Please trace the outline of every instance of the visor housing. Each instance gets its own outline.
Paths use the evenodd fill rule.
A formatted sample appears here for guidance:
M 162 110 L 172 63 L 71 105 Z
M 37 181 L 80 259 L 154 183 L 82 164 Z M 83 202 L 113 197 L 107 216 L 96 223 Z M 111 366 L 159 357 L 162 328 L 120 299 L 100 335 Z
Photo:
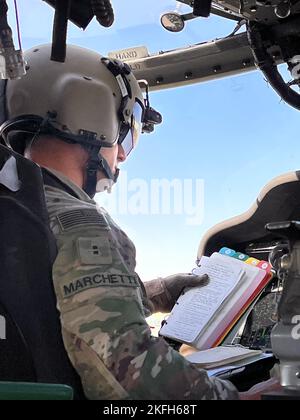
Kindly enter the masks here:
M 128 131 L 124 138 L 119 140 L 119 144 L 123 147 L 124 152 L 127 158 L 137 145 L 139 140 L 140 135 L 142 131 L 143 117 L 144 110 L 141 104 L 136 100 L 133 110 L 131 118 L 131 124 L 129 129 L 127 128 Z

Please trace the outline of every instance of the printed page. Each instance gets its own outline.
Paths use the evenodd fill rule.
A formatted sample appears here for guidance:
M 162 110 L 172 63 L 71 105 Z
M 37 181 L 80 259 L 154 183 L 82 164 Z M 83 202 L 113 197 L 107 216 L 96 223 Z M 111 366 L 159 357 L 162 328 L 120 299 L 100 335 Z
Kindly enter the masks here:
M 251 365 L 263 360 L 269 359 L 274 357 L 273 354 L 267 353 L 262 353 L 250 357 L 248 358 L 233 362 L 228 365 L 224 365 L 221 367 L 210 369 L 207 370 L 208 375 L 209 377 L 214 376 L 221 376 L 223 380 L 224 379 L 229 379 L 230 381 L 230 375 L 234 374 L 239 373 L 246 369 L 247 366 Z M 199 366 L 198 368 L 203 370 L 203 368 Z
M 267 273 L 257 267 L 246 264 L 242 261 L 217 253 L 215 253 L 209 258 L 213 261 L 223 261 L 224 258 L 231 259 L 231 263 L 233 266 L 243 268 L 245 274 L 240 282 L 238 287 L 231 296 L 231 299 L 224 302 L 222 312 L 217 314 L 211 322 L 206 327 L 202 334 L 193 345 L 200 350 L 205 350 L 213 347 L 218 339 L 224 332 L 248 301 L 250 305 L 249 299 L 260 286 L 265 284 L 264 280 L 266 277 Z
M 210 278 L 209 284 L 204 287 L 188 289 L 179 299 L 167 321 L 160 331 L 161 335 L 188 343 L 193 343 L 215 314 L 221 307 L 231 293 L 236 287 L 244 272 L 241 268 L 233 264 L 229 264 L 228 258 L 224 257 L 225 258 L 214 262 L 210 259 L 205 259 L 201 261 L 202 265 L 193 272 L 199 275 L 208 274 Z
M 208 368 L 208 369 L 226 365 L 228 364 L 261 354 L 262 354 L 262 351 L 250 350 L 246 348 L 239 346 L 221 346 L 223 347 L 218 347 L 204 351 L 196 352 L 187 356 L 186 359 L 192 363 L 196 364 L 204 368 Z

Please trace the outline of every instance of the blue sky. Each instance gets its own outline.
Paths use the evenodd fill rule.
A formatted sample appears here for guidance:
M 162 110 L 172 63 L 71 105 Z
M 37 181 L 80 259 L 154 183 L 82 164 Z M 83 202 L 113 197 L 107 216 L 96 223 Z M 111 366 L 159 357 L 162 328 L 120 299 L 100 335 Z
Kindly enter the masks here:
M 300 169 L 298 124 L 299 115 L 296 111 L 284 104 L 267 84 L 259 71 L 240 76 L 186 87 L 151 93 L 151 103 L 163 113 L 164 123 L 153 135 L 143 135 L 137 149 L 124 166 L 123 180 L 133 181 L 137 178 L 141 180 L 137 186 L 145 182 L 149 186 L 152 179 L 189 180 L 196 185 L 196 180 L 202 180 L 204 187 L 203 203 L 204 217 L 201 224 L 191 226 L 187 224 L 187 215 L 149 215 L 122 214 L 114 212 L 112 202 L 120 192 L 114 191 L 111 197 L 100 195 L 96 199 L 111 211 L 113 216 L 135 242 L 138 253 L 138 271 L 144 280 L 159 276 L 188 271 L 193 267 L 201 237 L 213 225 L 247 210 L 253 202 L 264 185 L 273 178 L 283 173 Z M 168 33 L 158 24 L 161 12 L 175 9 L 176 2 L 171 0 L 113 0 L 116 19 L 112 29 L 103 29 L 94 21 L 85 32 L 71 25 L 69 32 L 69 42 L 96 50 L 104 55 L 111 51 L 133 46 L 146 45 L 151 53 L 197 43 L 227 35 L 233 30 L 233 23 L 220 18 L 200 19 L 188 23 L 186 30 L 179 34 Z M 53 10 L 41 0 L 18 0 L 23 48 L 51 41 Z M 11 13 L 11 25 L 15 18 Z M 135 191 L 130 191 L 131 199 Z

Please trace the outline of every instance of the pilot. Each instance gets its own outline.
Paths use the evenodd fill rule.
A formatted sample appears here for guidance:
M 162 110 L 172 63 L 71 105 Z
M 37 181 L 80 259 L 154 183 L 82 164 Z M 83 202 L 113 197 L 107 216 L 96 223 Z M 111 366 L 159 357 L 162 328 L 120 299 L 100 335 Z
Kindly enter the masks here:
M 6 88 L 7 121 L 1 126 L 1 134 L 7 145 L 31 159 L 42 167 L 45 185 L 45 194 L 51 228 L 56 239 L 58 252 L 53 268 L 53 280 L 61 322 L 64 345 L 74 367 L 80 376 L 85 394 L 88 399 L 200 400 L 237 399 L 239 394 L 230 382 L 208 377 L 205 371 L 196 369 L 162 339 L 152 337 L 145 317 L 154 311 L 169 312 L 184 287 L 202 286 L 208 282 L 207 276 L 199 277 L 187 274 L 180 274 L 163 279 L 157 279 L 143 284 L 135 271 L 135 246 L 103 208 L 98 207 L 93 198 L 96 192 L 108 189 L 117 181 L 118 167 L 135 147 L 143 124 L 149 123 L 146 118 L 149 106 L 128 66 L 118 61 L 106 59 L 94 52 L 74 46 L 68 46 L 66 63 L 50 62 L 51 46 L 45 45 L 29 50 L 26 55 L 27 75 L 20 80 L 8 81 Z

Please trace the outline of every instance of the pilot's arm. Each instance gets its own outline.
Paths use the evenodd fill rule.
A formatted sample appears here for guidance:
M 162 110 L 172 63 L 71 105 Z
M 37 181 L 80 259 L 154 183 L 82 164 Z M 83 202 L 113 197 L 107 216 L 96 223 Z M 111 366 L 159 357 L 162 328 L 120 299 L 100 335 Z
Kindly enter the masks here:
M 90 399 L 143 399 L 147 400 L 162 399 L 166 400 L 191 399 L 200 400 L 213 399 L 234 399 L 239 396 L 231 383 L 215 379 L 209 379 L 205 371 L 198 370 L 165 343 L 164 339 L 152 337 L 145 319 L 142 297 L 142 291 L 138 277 L 134 272 L 129 270 L 121 255 L 118 244 L 111 233 L 109 224 L 97 223 L 96 209 L 90 209 L 89 217 L 78 217 L 78 209 L 74 208 L 74 212 L 66 211 L 65 205 L 61 201 L 61 210 L 50 213 L 51 226 L 57 240 L 58 253 L 53 269 L 53 278 L 61 320 L 64 343 L 70 359 L 81 378 L 86 396 Z

